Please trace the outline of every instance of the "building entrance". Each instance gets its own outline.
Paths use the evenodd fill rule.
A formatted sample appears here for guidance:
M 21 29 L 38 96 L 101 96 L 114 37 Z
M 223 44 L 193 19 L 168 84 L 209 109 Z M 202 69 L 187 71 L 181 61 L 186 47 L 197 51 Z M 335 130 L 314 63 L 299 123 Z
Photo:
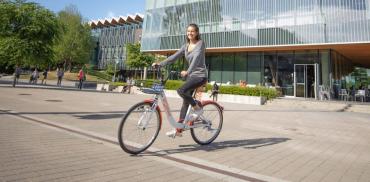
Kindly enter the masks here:
M 318 68 L 318 64 L 295 64 L 294 67 L 294 97 L 313 98 L 317 98 L 317 88 Z

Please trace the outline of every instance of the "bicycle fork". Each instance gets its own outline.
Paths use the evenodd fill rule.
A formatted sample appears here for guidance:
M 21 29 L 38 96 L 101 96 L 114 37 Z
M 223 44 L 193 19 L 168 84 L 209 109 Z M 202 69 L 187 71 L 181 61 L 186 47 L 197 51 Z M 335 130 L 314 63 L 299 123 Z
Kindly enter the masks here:
M 145 110 L 143 114 L 140 116 L 137 126 L 143 130 L 145 130 L 147 127 L 149 123 L 149 121 L 153 114 L 156 110 L 157 105 L 158 105 L 156 101 L 154 101 L 150 109 L 148 108 L 142 108 Z

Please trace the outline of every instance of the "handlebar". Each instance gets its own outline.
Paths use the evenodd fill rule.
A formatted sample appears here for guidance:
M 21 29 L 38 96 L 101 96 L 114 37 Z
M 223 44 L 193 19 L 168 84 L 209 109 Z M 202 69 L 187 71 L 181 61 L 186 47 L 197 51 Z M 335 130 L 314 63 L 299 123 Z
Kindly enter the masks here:
M 160 78 L 159 81 L 160 79 L 160 84 L 163 85 L 165 85 L 167 81 L 170 77 L 170 76 L 175 74 L 178 72 L 174 71 L 172 71 L 166 70 L 168 71 L 167 78 L 164 78 L 164 76 L 161 71 L 162 66 L 158 65 L 156 65 L 152 68 L 156 69 L 157 74 L 158 72 L 157 76 L 158 74 Z

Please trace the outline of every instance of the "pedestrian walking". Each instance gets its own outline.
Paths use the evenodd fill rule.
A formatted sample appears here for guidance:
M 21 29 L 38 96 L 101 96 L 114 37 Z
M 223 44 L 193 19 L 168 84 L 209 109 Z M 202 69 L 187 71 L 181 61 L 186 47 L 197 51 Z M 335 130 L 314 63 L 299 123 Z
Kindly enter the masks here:
M 48 70 L 46 68 L 42 74 L 43 75 L 42 82 L 41 84 L 45 84 L 46 86 L 46 82 L 48 74 Z
M 211 93 L 210 97 L 212 97 L 213 101 L 217 101 L 218 97 L 219 89 L 219 87 L 216 82 L 215 82 L 212 87 Z
M 85 74 L 82 68 L 81 68 L 78 74 L 79 83 L 78 87 L 81 91 L 83 83 L 86 77 L 85 78 Z
M 15 69 L 14 75 L 13 86 L 14 87 L 15 87 L 16 83 L 17 85 L 20 77 L 20 75 L 22 71 L 20 67 L 19 66 L 18 64 Z
M 37 81 L 39 77 L 39 73 L 36 67 L 35 69 L 32 74 L 32 76 L 31 74 L 32 79 L 31 83 L 33 84 L 37 84 Z
M 63 77 L 64 75 L 64 71 L 60 68 L 58 68 L 57 71 L 57 75 L 58 81 L 57 82 L 57 86 L 61 86 Z

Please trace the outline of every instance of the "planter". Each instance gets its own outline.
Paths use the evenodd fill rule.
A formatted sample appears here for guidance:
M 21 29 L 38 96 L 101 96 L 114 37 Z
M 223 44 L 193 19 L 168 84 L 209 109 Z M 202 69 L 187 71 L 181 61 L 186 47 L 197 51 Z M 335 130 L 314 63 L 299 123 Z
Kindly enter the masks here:
M 96 82 L 88 81 L 84 81 L 82 87 L 83 88 L 92 88 L 96 87 L 97 89 L 97 83 Z M 79 83 L 79 81 L 75 82 L 75 87 L 78 87 Z
M 104 85 L 104 90 L 107 91 L 112 91 L 115 87 L 115 86 L 107 84 Z
M 224 102 L 237 103 L 245 104 L 258 105 L 263 105 L 267 101 L 266 97 L 258 96 L 248 96 L 240 95 L 222 94 L 218 94 L 218 101 Z
M 101 91 L 103 90 L 105 84 L 97 84 L 96 90 Z
M 218 94 L 218 102 L 240 103 L 242 104 L 261 105 L 265 104 L 267 100 L 267 98 L 266 97 L 256 96 L 248 96 L 240 95 L 222 94 Z M 165 90 L 165 93 L 167 97 L 181 98 L 180 97 L 179 95 L 178 95 L 176 90 Z M 209 100 L 211 99 L 209 94 L 204 92 L 202 95 L 202 100 Z
M 105 84 L 97 84 L 96 90 L 101 91 L 112 91 L 115 87 L 113 85 Z
M 117 87 L 112 91 L 117 92 L 121 93 L 124 87 L 125 86 L 119 86 Z

